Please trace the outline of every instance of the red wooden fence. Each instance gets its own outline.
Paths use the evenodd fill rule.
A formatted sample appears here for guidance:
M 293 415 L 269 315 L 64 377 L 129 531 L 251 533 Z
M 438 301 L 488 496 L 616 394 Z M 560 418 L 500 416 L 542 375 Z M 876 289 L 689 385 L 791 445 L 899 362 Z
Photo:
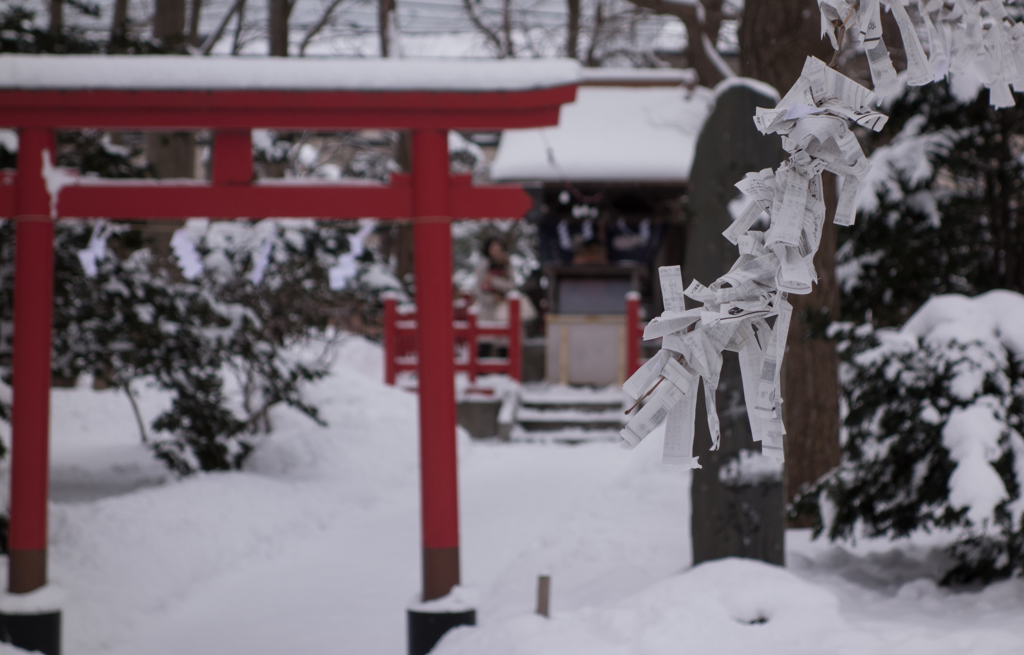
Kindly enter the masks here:
M 641 345 L 646 322 L 641 321 L 640 314 L 640 306 L 641 294 L 635 290 L 626 294 L 626 355 L 627 359 L 625 372 L 627 379 L 644 363 L 641 357 Z
M 503 373 L 518 381 L 522 380 L 522 331 L 520 317 L 520 302 L 518 293 L 510 293 L 507 298 L 508 304 L 508 321 L 504 323 L 478 321 L 467 297 L 455 300 L 453 310 L 453 326 L 455 337 L 455 370 L 467 372 L 472 383 L 479 374 Z M 418 360 L 417 315 L 415 307 L 399 307 L 397 295 L 389 293 L 384 295 L 384 329 L 385 383 L 395 385 L 398 372 L 417 370 Z M 507 355 L 503 357 L 479 357 L 478 346 L 481 338 L 502 338 L 507 344 Z

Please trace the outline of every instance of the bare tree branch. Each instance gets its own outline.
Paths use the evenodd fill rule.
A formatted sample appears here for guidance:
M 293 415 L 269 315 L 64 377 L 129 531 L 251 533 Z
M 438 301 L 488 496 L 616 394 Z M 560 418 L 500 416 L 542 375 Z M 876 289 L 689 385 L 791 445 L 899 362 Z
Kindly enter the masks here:
M 628 0 L 633 4 L 660 14 L 675 16 L 681 20 L 686 28 L 688 44 L 687 53 L 690 65 L 696 70 L 701 84 L 711 87 L 725 78 L 722 73 L 704 50 L 702 36 L 706 34 L 712 44 L 716 43 L 722 19 L 722 0 L 705 0 L 700 4 L 682 4 L 665 0 Z
M 203 43 L 199 50 L 202 55 L 206 56 L 210 54 L 217 41 L 221 38 L 231 17 L 243 6 L 246 0 L 236 0 L 229 9 L 222 17 L 213 33 L 211 33 Z
M 472 4 L 472 0 L 463 0 L 464 7 L 470 20 L 477 29 L 481 31 L 494 47 L 499 55 L 504 57 L 506 50 L 498 33 L 488 27 L 480 18 Z
M 127 20 L 128 0 L 115 0 L 110 33 L 110 42 L 111 46 L 124 40 L 127 29 Z
M 566 47 L 566 56 L 570 58 L 577 58 L 578 54 L 578 46 L 580 27 L 580 0 L 567 0 L 568 18 L 568 23 Z
M 241 0 L 241 4 L 237 11 L 237 20 L 232 42 L 232 55 L 238 55 L 245 44 L 242 39 L 244 27 L 244 18 L 246 6 L 246 0 Z
M 189 27 L 189 34 L 188 41 L 193 48 L 198 46 L 200 18 L 203 0 L 191 0 L 190 6 Z
M 513 57 L 512 27 L 511 14 L 511 0 L 503 0 L 502 11 L 502 25 L 505 44 L 505 57 Z
M 299 48 L 299 57 L 304 56 L 305 50 L 308 45 L 314 36 L 322 30 L 329 22 L 335 10 L 345 0 L 332 0 L 325 10 L 322 13 L 319 19 L 307 30 L 302 39 Z
M 589 67 L 597 67 L 599 63 L 596 58 L 596 51 L 602 35 L 605 24 L 604 7 L 602 0 L 598 0 L 595 12 L 593 28 L 587 53 L 585 65 Z

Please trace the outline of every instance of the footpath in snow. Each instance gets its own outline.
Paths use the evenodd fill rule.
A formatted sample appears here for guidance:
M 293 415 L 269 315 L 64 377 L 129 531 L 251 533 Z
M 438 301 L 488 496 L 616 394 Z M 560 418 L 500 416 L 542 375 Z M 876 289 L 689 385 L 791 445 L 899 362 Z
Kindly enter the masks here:
M 162 655 L 324 653 L 399 655 L 405 652 L 405 610 L 420 586 L 416 396 L 381 384 L 380 350 L 354 337 L 340 347 L 331 376 L 309 391 L 329 424 L 325 429 L 284 408 L 273 415 L 276 432 L 259 447 L 244 471 L 172 479 L 141 445 L 127 400 L 113 391 L 54 390 L 52 439 L 51 578 L 65 593 L 64 646 L 68 655 Z M 689 472 L 661 467 L 659 434 L 631 453 L 604 442 L 578 446 L 470 442 L 463 433 L 459 440 L 463 583 L 477 592 L 479 627 L 454 630 L 437 646 L 438 655 L 662 653 L 1024 653 L 1024 580 L 1001 582 L 980 591 L 952 592 L 934 585 L 944 564 L 935 537 L 897 544 L 862 542 L 855 548 L 812 542 L 803 530 L 788 533 L 786 570 L 750 561 L 726 560 L 689 568 Z M 552 619 L 533 616 L 536 576 L 552 575 Z M 151 420 L 166 400 L 154 392 L 142 394 L 142 411 Z

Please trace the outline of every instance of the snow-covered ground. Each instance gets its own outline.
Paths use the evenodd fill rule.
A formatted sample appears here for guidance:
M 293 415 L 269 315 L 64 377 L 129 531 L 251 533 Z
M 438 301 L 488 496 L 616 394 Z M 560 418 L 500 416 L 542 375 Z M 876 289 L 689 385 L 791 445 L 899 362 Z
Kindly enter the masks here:
M 414 598 L 420 582 L 415 395 L 382 385 L 380 351 L 355 337 L 342 344 L 331 377 L 310 390 L 330 425 L 324 429 L 285 409 L 274 415 L 276 432 L 258 449 L 246 471 L 173 480 L 140 444 L 128 401 L 113 391 L 53 390 L 51 578 L 65 593 L 65 651 L 68 655 L 349 653 L 391 655 L 405 652 L 405 609 Z M 861 542 L 854 548 L 812 542 L 803 530 L 787 534 L 787 569 L 732 559 L 689 568 L 689 472 L 661 467 L 659 434 L 631 453 L 603 443 L 575 446 L 470 442 L 463 433 L 460 439 L 462 581 L 479 595 L 478 627 L 449 633 L 435 652 L 441 655 L 659 653 L 1023 653 L 1024 579 L 999 583 L 980 591 L 953 592 L 934 585 L 944 562 L 937 550 L 941 536 L 897 544 Z M 552 619 L 534 617 L 536 576 L 552 575 Z M 151 420 L 165 400 L 153 392 L 141 394 L 143 410 Z

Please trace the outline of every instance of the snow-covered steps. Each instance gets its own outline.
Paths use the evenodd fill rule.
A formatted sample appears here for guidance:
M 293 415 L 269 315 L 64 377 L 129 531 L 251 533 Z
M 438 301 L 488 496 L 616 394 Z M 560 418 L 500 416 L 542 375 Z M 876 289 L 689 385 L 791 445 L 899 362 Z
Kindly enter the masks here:
M 548 384 L 526 384 L 519 391 L 520 403 L 526 407 L 548 408 L 561 407 L 569 408 L 576 407 L 586 410 L 620 408 L 627 397 L 616 385 L 602 388 L 582 387 Z
M 571 444 L 600 441 L 614 442 L 620 440 L 619 429 L 588 429 L 580 427 L 567 427 L 555 430 L 528 430 L 519 425 L 514 425 L 509 436 L 510 441 L 526 443 L 548 443 L 553 442 Z
M 624 412 L 627 407 L 628 398 L 616 387 L 599 388 L 575 387 L 559 385 L 536 384 L 523 386 L 508 398 L 499 418 L 500 431 L 504 437 L 514 441 L 576 443 L 595 441 L 615 441 L 619 439 L 619 432 L 628 419 Z
M 624 415 L 621 406 L 611 409 L 599 408 L 595 409 L 574 407 L 546 409 L 520 406 L 515 415 L 516 423 L 537 430 L 544 429 L 548 430 L 559 429 L 568 425 L 592 428 L 615 428 L 616 432 L 622 428 Z

